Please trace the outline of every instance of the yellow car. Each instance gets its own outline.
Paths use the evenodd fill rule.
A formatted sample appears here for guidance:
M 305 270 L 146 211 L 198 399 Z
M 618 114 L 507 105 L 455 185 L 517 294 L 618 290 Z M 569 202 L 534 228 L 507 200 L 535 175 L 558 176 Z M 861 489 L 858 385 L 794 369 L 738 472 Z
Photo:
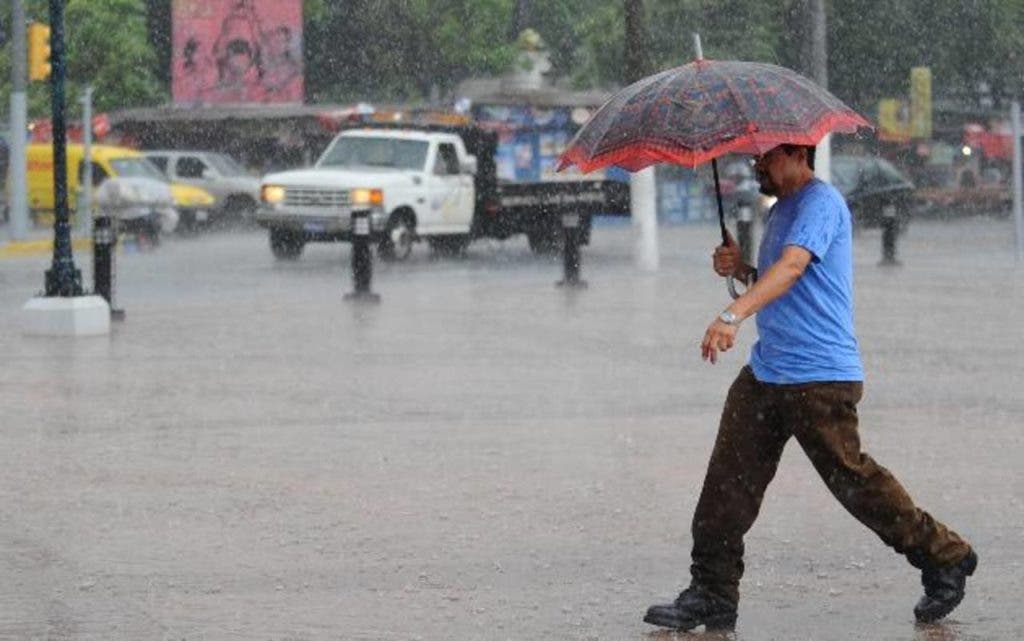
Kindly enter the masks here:
M 52 144 L 48 143 L 34 143 L 27 146 L 27 185 L 29 209 L 34 220 L 39 224 L 52 224 L 54 205 Z M 128 148 L 106 145 L 93 145 L 91 149 L 93 185 L 98 185 L 109 176 L 150 178 L 167 184 L 167 177 L 138 151 Z M 212 194 L 201 188 L 180 183 L 169 183 L 179 217 L 187 221 L 202 221 L 207 218 L 216 200 Z M 82 144 L 67 144 L 68 204 L 72 217 L 77 209 L 77 201 L 84 172 L 84 149 Z

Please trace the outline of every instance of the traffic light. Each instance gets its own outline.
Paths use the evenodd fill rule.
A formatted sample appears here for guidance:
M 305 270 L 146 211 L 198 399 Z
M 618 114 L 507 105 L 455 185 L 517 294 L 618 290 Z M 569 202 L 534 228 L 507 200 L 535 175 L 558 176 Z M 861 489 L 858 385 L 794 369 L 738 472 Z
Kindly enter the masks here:
M 51 54 L 50 39 L 50 27 L 42 23 L 34 22 L 28 26 L 28 63 L 29 79 L 33 81 L 38 80 L 45 80 L 50 77 L 51 69 L 50 58 Z

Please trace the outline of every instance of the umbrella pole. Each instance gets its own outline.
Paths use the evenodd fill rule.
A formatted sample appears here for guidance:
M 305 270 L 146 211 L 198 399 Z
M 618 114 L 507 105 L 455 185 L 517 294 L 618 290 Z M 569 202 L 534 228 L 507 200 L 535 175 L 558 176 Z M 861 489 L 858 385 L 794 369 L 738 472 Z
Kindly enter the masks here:
M 723 247 L 728 244 L 728 234 L 724 219 L 724 214 L 717 163 L 717 159 L 712 159 L 712 166 L 715 185 L 716 197 L 719 219 L 722 242 Z M 726 277 L 728 291 L 733 299 L 737 299 L 740 295 L 735 285 L 735 280 L 733 276 Z
M 728 240 L 728 235 L 726 226 L 724 220 L 724 213 L 717 162 L 717 159 L 712 159 L 712 165 L 715 188 L 718 214 L 719 218 L 722 241 L 723 246 L 727 244 Z

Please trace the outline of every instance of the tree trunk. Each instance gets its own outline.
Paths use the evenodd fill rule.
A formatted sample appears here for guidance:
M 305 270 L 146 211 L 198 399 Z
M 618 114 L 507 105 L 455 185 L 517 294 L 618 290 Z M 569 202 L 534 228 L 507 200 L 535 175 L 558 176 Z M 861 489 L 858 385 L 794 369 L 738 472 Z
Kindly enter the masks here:
M 522 31 L 532 26 L 530 14 L 531 15 L 530 0 L 515 0 L 511 30 L 511 41 L 517 39 Z
M 649 40 L 646 25 L 643 0 L 625 0 L 625 56 L 624 81 L 629 84 L 641 79 L 651 72 L 651 64 L 649 50 Z

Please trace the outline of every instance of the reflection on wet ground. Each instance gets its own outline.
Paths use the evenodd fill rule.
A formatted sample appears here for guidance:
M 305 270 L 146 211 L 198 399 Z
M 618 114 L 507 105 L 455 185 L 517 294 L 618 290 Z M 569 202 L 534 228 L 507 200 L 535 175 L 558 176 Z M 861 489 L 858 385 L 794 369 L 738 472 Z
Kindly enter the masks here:
M 648 641 L 678 641 L 682 640 L 689 641 L 743 641 L 735 632 L 730 632 L 714 631 L 710 632 L 698 631 L 690 631 L 686 632 L 667 630 L 658 630 L 646 634 L 645 637 Z
M 744 637 L 736 632 L 713 631 L 709 632 L 701 630 L 679 631 L 661 629 L 645 633 L 642 638 L 646 641 L 744 641 Z M 912 635 L 908 632 L 907 639 L 913 638 L 913 641 L 966 641 L 981 638 L 962 635 L 956 624 L 941 622 L 933 624 L 915 624 Z M 811 639 L 816 638 L 812 635 L 805 638 Z
M 707 632 L 700 629 L 689 631 L 678 631 L 661 629 L 648 632 L 642 635 L 642 639 L 646 641 L 744 641 L 744 637 L 736 632 L 729 632 L 717 631 Z M 905 638 L 915 641 L 965 641 L 976 638 L 962 635 L 956 624 L 944 623 L 918 624 L 914 626 L 912 636 L 909 632 Z M 816 638 L 812 635 L 805 638 L 811 639 Z
M 934 624 L 917 624 L 916 631 L 915 641 L 960 641 L 964 639 L 957 628 L 953 624 L 947 623 L 938 623 Z

